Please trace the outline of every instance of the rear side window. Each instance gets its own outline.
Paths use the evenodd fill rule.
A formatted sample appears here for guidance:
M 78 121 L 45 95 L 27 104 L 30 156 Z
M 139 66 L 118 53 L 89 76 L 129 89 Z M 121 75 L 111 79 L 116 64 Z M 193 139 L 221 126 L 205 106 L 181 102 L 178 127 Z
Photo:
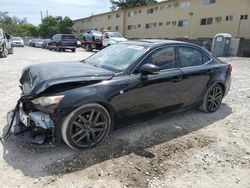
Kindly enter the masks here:
M 149 55 L 146 58 L 143 63 L 144 64 L 148 63 L 153 64 L 154 64 L 160 67 L 161 70 L 165 69 L 169 69 L 177 67 L 175 65 L 176 60 L 175 55 L 175 51 L 174 47 L 163 47 L 165 48 L 161 48 L 154 51 Z
M 207 55 L 203 53 L 203 63 L 206 63 L 210 61 L 211 60 Z
M 75 36 L 73 35 L 62 35 L 62 39 L 70 40 L 74 40 L 75 38 Z
M 188 47 L 178 47 L 180 62 L 180 67 L 187 67 L 194 66 L 198 66 L 203 64 L 203 59 L 202 55 L 200 51 L 194 48 Z

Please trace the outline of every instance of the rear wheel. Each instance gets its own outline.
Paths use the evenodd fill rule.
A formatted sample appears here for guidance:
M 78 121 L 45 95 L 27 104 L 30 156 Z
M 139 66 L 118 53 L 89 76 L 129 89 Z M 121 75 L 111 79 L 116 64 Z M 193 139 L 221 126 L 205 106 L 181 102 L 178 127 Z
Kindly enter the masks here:
M 75 52 L 77 50 L 75 49 L 71 49 L 72 52 Z
M 86 46 L 86 50 L 89 51 L 89 52 L 93 50 L 91 46 L 91 44 L 87 44 Z
M 0 55 L 2 58 L 6 58 L 8 55 L 8 50 L 4 47 L 3 46 L 3 50 L 0 54 Z
M 80 107 L 69 114 L 64 121 L 61 129 L 62 137 L 65 143 L 71 148 L 76 150 L 80 150 L 92 147 L 104 140 L 108 133 L 110 129 L 111 123 L 111 119 L 109 114 L 107 110 L 102 106 L 93 102 L 92 104 L 87 104 Z
M 218 109 L 221 105 L 224 93 L 222 86 L 218 84 L 216 84 L 216 85 L 210 88 L 207 92 L 204 99 L 203 104 L 198 108 L 202 111 L 203 111 L 207 112 L 212 113 L 218 110 Z
M 14 48 L 12 47 L 8 50 L 8 54 L 13 54 L 14 52 Z

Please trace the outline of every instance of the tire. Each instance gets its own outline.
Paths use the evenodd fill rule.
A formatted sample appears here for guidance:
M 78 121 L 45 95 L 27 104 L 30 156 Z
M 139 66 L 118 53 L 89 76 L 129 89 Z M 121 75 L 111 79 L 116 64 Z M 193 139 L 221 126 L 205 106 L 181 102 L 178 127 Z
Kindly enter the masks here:
M 210 88 L 209 89 L 206 94 L 204 98 L 203 103 L 199 108 L 202 111 L 210 113 L 213 113 L 217 111 L 221 105 L 224 94 L 224 91 L 221 85 L 220 84 L 216 84 Z
M 8 54 L 13 54 L 14 52 L 14 48 L 12 47 L 8 50 Z
M 93 50 L 91 46 L 91 44 L 87 44 L 86 47 L 86 51 L 91 52 Z
M 48 48 L 51 52 L 52 50 L 51 46 L 50 45 Z
M 1 58 L 6 58 L 8 55 L 8 50 L 4 47 L 3 46 L 3 50 L 0 54 Z
M 111 119 L 109 114 L 107 110 L 102 106 L 98 104 L 94 103 L 90 103 L 82 106 L 78 108 L 72 112 L 67 116 L 63 122 L 61 130 L 62 137 L 65 143 L 71 148 L 75 150 L 81 150 L 95 146 L 104 140 L 108 134 L 111 126 Z
M 71 49 L 72 52 L 75 52 L 77 50 L 75 49 Z

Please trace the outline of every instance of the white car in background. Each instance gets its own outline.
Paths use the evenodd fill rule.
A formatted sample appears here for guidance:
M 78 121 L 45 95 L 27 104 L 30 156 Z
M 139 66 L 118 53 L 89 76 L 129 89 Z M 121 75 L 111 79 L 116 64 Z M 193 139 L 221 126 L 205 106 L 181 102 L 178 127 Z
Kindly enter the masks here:
M 13 46 L 19 46 L 24 47 L 24 42 L 22 38 L 20 37 L 12 37 L 11 40 Z
M 121 33 L 117 32 L 113 32 L 109 31 L 110 32 L 104 32 L 103 35 L 103 47 L 106 47 L 116 43 L 123 42 L 127 41 L 127 39 L 123 37 Z

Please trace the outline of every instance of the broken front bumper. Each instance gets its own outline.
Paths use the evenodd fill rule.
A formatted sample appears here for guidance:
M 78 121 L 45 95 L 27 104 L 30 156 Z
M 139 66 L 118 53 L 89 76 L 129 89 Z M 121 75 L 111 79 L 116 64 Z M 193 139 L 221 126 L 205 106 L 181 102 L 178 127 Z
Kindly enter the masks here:
M 54 125 L 53 121 L 48 113 L 43 112 L 39 111 L 31 112 L 27 113 L 24 111 L 22 103 L 21 102 L 18 109 L 16 112 L 12 111 L 10 111 L 7 115 L 7 122 L 9 127 L 13 116 L 14 114 L 15 116 L 12 127 L 12 131 L 14 135 L 23 140 L 33 143 L 42 144 L 47 138 L 52 136 L 52 132 L 54 127 Z

